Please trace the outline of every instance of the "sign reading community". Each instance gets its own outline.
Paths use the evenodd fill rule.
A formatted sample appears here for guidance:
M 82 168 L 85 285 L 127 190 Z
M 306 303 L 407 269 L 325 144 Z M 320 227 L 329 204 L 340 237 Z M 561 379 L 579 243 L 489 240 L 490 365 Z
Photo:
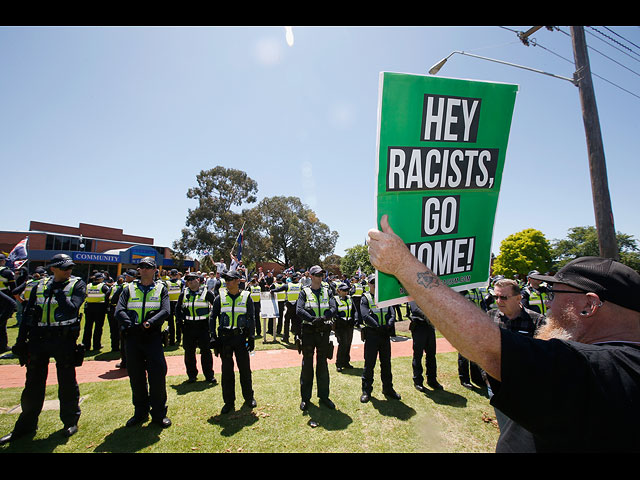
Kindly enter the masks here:
M 414 256 L 438 275 L 442 281 L 458 291 L 485 286 L 489 277 L 491 246 L 495 216 L 515 100 L 517 85 L 385 72 L 380 73 L 378 112 L 378 143 L 376 205 L 376 218 L 379 226 L 382 215 L 388 214 L 391 227 L 404 241 Z M 382 307 L 410 301 L 400 283 L 392 276 L 376 271 L 376 303 Z

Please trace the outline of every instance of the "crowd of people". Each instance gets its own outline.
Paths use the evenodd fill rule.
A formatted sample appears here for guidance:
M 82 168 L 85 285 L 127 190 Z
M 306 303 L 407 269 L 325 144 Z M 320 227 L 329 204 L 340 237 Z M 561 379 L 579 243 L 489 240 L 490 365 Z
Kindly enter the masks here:
M 337 340 L 336 371 L 350 370 L 350 351 L 354 332 L 359 331 L 365 345 L 360 402 L 370 402 L 374 381 L 374 369 L 379 360 L 382 393 L 391 400 L 402 399 L 392 386 L 391 343 L 397 320 L 409 319 L 413 348 L 413 385 L 420 392 L 444 389 L 437 379 L 436 328 L 458 349 L 458 379 L 465 388 L 486 387 L 500 430 L 497 452 L 543 451 L 638 450 L 640 439 L 633 427 L 640 425 L 640 416 L 630 410 L 640 395 L 640 305 L 635 294 L 640 286 L 638 273 L 612 260 L 589 257 L 572 261 L 555 275 L 530 272 L 524 284 L 501 277 L 493 278 L 487 289 L 455 293 L 412 256 L 386 222 L 382 231 L 371 230 L 369 246 L 372 264 L 381 271 L 396 275 L 413 300 L 407 304 L 381 308 L 375 302 L 375 275 L 333 275 L 316 265 L 304 270 L 258 271 L 250 275 L 233 256 L 229 269 L 221 260 L 211 272 L 160 271 L 151 256 L 114 280 L 106 272 L 94 271 L 87 283 L 72 275 L 73 261 L 65 254 L 56 255 L 45 270 L 40 268 L 18 288 L 0 257 L 0 288 L 3 317 L 20 303 L 19 334 L 12 351 L 27 368 L 20 414 L 12 432 L 0 439 L 0 445 L 36 431 L 43 400 L 49 358 L 55 358 L 59 384 L 60 416 L 67 437 L 77 432 L 80 413 L 75 367 L 80 366 L 87 350 L 100 350 L 106 318 L 112 350 L 121 353 L 120 367 L 128 369 L 134 414 L 126 423 L 130 428 L 149 419 L 164 428 L 171 426 L 167 408 L 165 348 L 182 344 L 188 382 L 198 381 L 197 350 L 204 380 L 216 386 L 212 355 L 221 357 L 222 415 L 236 409 L 234 361 L 237 368 L 245 407 L 257 406 L 252 381 L 250 353 L 255 349 L 255 337 L 270 334 L 296 346 L 302 358 L 300 376 L 300 410 L 308 410 L 315 380 L 319 402 L 331 410 L 337 408 L 331 399 L 328 360 L 334 356 L 331 334 Z M 597 415 L 604 408 L 603 420 Z

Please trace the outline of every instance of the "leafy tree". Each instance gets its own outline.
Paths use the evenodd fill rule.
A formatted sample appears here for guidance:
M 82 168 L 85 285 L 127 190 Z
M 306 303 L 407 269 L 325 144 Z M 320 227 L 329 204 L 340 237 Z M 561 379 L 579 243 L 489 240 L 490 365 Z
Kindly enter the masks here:
M 516 276 L 520 278 L 525 278 L 530 271 L 535 269 L 542 272 L 548 271 L 552 266 L 552 260 L 550 244 L 541 231 L 531 228 L 511 235 L 507 237 L 501 242 L 500 251 L 493 264 L 493 275 L 503 275 L 508 278 L 512 278 Z
M 227 261 L 243 222 L 243 214 L 232 211 L 232 207 L 237 207 L 256 202 L 257 183 L 242 171 L 218 166 L 212 169 L 201 171 L 197 176 L 197 187 L 191 188 L 186 192 L 188 198 L 197 200 L 198 204 L 195 209 L 189 209 L 186 220 L 186 226 L 182 229 L 181 238 L 173 242 L 173 248 L 182 254 L 193 252 L 200 254 L 207 252 L 216 260 L 222 258 Z
M 596 228 L 593 226 L 582 226 L 570 228 L 566 239 L 556 239 L 553 243 L 552 254 L 555 261 L 554 268 L 557 270 L 573 259 L 585 256 L 600 256 L 598 237 Z M 619 261 L 624 264 L 629 266 L 637 271 L 640 271 L 640 252 L 636 240 L 630 235 L 619 232 L 617 232 L 616 237 L 619 250 Z
M 264 199 L 246 215 L 251 219 L 262 238 L 257 240 L 261 247 L 260 252 L 263 260 L 276 262 L 285 265 L 293 265 L 297 268 L 309 267 L 315 264 L 320 264 L 320 258 L 333 253 L 338 237 L 338 233 L 332 230 L 325 224 L 319 221 L 315 213 L 300 201 L 298 197 L 275 196 Z
M 371 264 L 367 245 L 357 245 L 346 250 L 345 253 L 341 260 L 340 266 L 342 273 L 348 276 L 353 276 L 360 267 L 363 274 L 367 275 L 374 273 L 375 269 Z

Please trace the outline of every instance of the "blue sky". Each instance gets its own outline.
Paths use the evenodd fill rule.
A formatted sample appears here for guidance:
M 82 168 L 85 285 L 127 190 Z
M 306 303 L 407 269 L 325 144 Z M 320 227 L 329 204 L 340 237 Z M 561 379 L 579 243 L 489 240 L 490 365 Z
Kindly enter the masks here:
M 200 171 L 220 165 L 246 171 L 259 185 L 258 199 L 276 195 L 297 195 L 340 235 L 335 253 L 343 255 L 345 249 L 364 242 L 368 229 L 374 226 L 375 174 L 379 72 L 386 71 L 421 74 L 455 49 L 570 77 L 574 70 L 569 26 L 557 31 L 540 30 L 533 35 L 536 45 L 524 46 L 512 30 L 523 31 L 530 27 L 293 27 L 293 46 L 287 45 L 284 27 L 260 27 L 1 27 L 0 34 L 0 157 L 4 172 L 2 230 L 28 230 L 30 219 L 74 226 L 85 223 L 121 228 L 128 234 L 153 237 L 156 245 L 169 246 L 180 236 L 188 209 L 196 204 L 185 196 Z M 530 227 L 540 229 L 549 240 L 564 238 L 572 226 L 595 225 L 585 138 L 578 89 L 569 82 L 505 65 L 454 54 L 438 76 L 519 84 L 494 230 L 493 251 L 498 255 L 500 242 L 508 235 Z M 640 149 L 640 62 L 640 27 L 586 28 L 592 72 L 600 76 L 593 79 L 601 125 L 616 229 L 640 239 L 637 193 L 640 177 L 636 171 Z M 612 44 L 598 30 L 624 45 Z

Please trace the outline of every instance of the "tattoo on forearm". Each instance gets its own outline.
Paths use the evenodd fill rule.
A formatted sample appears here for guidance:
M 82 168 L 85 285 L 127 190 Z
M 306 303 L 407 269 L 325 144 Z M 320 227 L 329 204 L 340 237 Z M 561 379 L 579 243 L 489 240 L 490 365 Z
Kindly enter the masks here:
M 435 287 L 440 284 L 439 278 L 431 272 L 417 272 L 417 284 L 421 285 L 427 289 Z

